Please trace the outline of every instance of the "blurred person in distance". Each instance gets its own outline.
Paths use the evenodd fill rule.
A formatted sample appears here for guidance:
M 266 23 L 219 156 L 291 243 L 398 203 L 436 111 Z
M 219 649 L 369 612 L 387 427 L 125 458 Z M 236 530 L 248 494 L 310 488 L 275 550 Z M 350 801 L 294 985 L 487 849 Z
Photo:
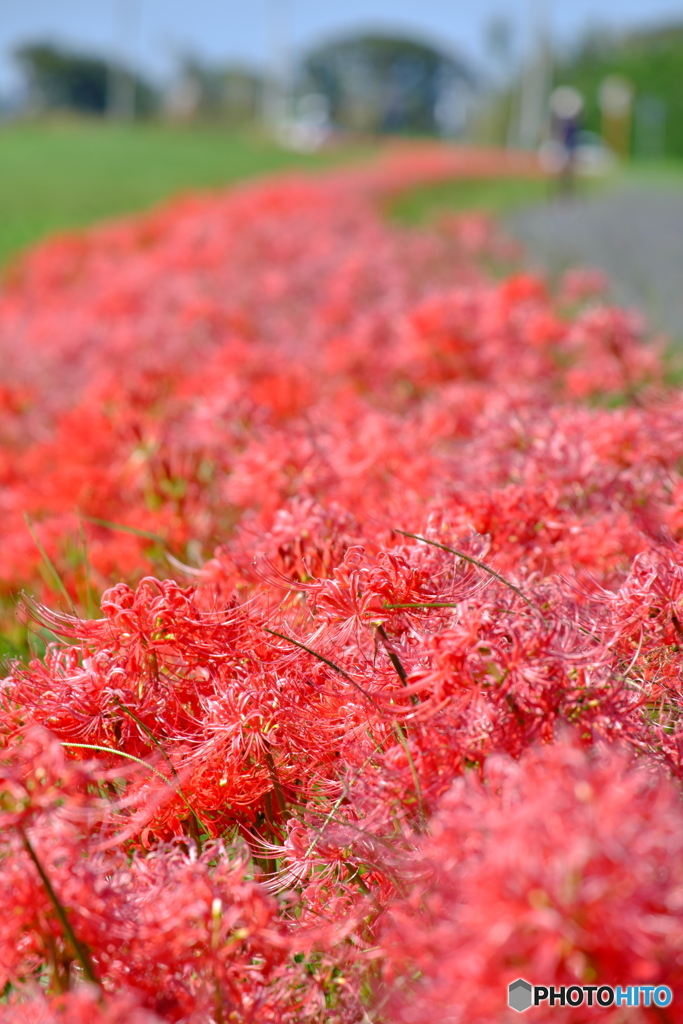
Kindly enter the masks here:
M 539 155 L 543 167 L 556 178 L 558 195 L 571 196 L 574 191 L 580 135 L 581 121 L 584 105 L 583 97 L 579 91 L 569 86 L 560 86 L 552 92 L 549 103 L 551 118 L 551 138 L 541 146 Z

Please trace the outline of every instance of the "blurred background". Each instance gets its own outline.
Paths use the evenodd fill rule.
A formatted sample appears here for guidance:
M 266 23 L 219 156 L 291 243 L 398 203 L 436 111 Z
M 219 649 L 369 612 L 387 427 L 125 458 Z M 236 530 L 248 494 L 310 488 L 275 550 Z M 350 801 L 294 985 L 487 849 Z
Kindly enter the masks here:
M 224 0 L 62 0 L 25 0 L 21 5 L 5 0 L 0 4 L 0 114 L 5 122 L 60 113 L 131 121 L 138 119 L 242 125 L 261 122 L 295 146 L 313 149 L 333 133 L 422 133 L 533 148 L 543 139 L 549 93 L 556 82 L 576 85 L 586 93 L 586 129 L 599 133 L 604 125 L 600 86 L 608 76 L 619 75 L 632 89 L 632 131 L 612 132 L 608 140 L 618 150 L 648 157 L 683 156 L 683 3 L 670 0 L 604 0 L 597 15 L 593 0 L 481 0 L 475 5 L 456 0 L 421 0 L 420 4 L 381 0 L 348 0 L 344 5 L 321 5 L 311 0 L 256 0 L 248 6 Z
M 351 0 L 328 6 L 310 0 L 254 0 L 248 5 L 223 0 L 43 0 L 0 0 L 0 263 L 49 232 L 140 209 L 186 188 L 215 187 L 252 175 L 295 166 L 318 166 L 367 154 L 393 138 L 441 139 L 450 144 L 534 151 L 550 175 L 558 176 L 569 145 L 576 177 L 638 188 L 650 225 L 654 219 L 676 272 L 683 262 L 677 239 L 683 236 L 683 212 L 672 213 L 670 190 L 683 180 L 683 0 L 604 0 L 599 7 L 591 0 L 419 0 Z M 595 230 L 596 212 L 581 217 L 580 204 L 555 204 L 554 221 L 534 209 L 549 193 L 541 181 L 502 181 L 494 183 L 467 182 L 405 199 L 397 215 L 416 220 L 443 206 L 483 206 L 507 215 L 538 258 L 558 267 L 575 259 L 605 267 L 614 276 L 609 253 L 624 248 L 622 235 L 605 245 L 605 224 Z M 618 203 L 607 224 L 630 218 L 633 201 L 618 196 L 600 202 Z M 570 88 L 578 105 L 572 119 L 560 114 Z M 638 301 L 638 281 L 617 297 Z M 669 205 L 661 211 L 648 208 L 666 192 Z M 582 186 L 583 207 L 596 191 Z M 681 290 L 672 276 L 670 304 Z M 674 328 L 683 335 L 683 307 Z

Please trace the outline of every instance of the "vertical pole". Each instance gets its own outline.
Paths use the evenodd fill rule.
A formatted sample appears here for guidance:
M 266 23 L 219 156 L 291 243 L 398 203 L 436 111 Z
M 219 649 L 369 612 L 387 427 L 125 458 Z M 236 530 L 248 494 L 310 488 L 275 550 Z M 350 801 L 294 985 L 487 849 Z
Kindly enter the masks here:
M 267 22 L 267 32 L 268 68 L 264 92 L 264 118 L 267 128 L 277 134 L 288 114 L 289 96 L 289 74 L 290 76 L 287 30 L 287 0 L 266 0 Z
M 529 0 L 529 10 L 532 35 L 532 49 L 522 74 L 517 141 L 522 148 L 534 149 L 540 142 L 546 113 L 547 99 L 551 77 L 549 32 L 548 31 L 548 6 L 546 0 Z
M 134 50 L 138 31 L 140 11 L 140 0 L 114 0 L 114 42 L 110 61 L 107 104 L 109 116 L 126 121 L 131 121 L 135 118 L 136 108 L 136 87 L 130 49 Z

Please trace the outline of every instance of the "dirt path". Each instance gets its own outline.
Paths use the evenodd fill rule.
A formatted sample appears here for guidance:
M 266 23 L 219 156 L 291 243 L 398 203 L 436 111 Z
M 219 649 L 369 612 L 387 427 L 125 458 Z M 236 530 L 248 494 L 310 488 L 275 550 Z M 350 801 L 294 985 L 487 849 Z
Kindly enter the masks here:
M 637 307 L 645 313 L 652 328 L 666 332 L 674 340 L 683 342 L 683 190 L 674 186 L 656 187 L 639 185 L 574 200 L 560 200 L 518 211 L 507 218 L 508 227 L 527 248 L 533 264 L 538 264 L 554 274 L 572 265 L 592 266 L 603 270 L 611 280 L 610 295 L 619 304 Z

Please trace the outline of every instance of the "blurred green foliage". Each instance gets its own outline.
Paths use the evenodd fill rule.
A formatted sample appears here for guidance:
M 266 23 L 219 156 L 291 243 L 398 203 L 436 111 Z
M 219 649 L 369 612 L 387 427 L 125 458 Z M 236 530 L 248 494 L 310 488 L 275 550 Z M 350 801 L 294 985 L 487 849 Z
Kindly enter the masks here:
M 658 156 L 683 158 L 683 23 L 658 30 L 633 34 L 619 40 L 597 37 L 587 40 L 576 57 L 557 66 L 555 79 L 558 84 L 570 84 L 581 90 L 586 100 L 585 128 L 600 132 L 601 120 L 598 99 L 599 86 L 606 76 L 616 74 L 627 78 L 634 88 L 635 102 L 635 130 L 632 134 L 632 148 L 638 153 L 638 118 L 643 116 L 643 104 L 662 103 L 664 112 L 664 127 L 663 150 Z

